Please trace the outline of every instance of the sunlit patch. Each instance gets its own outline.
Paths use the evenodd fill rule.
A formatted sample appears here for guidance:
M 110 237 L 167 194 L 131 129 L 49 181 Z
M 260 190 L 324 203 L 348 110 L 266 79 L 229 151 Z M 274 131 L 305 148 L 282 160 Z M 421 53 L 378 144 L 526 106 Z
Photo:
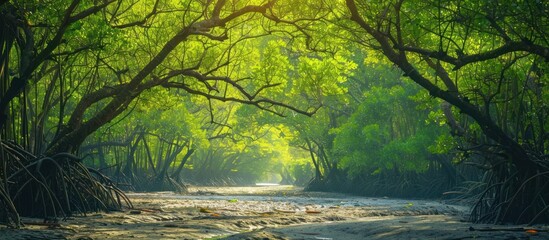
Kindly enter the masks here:
M 257 183 L 254 185 L 259 186 L 278 186 L 281 184 L 275 183 Z

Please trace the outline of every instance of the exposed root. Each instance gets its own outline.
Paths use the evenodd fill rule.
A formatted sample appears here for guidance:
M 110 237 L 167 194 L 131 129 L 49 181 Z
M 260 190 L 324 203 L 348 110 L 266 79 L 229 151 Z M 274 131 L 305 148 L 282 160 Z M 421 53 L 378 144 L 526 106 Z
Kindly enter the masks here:
M 180 193 L 187 193 L 188 191 L 187 186 L 180 180 L 175 179 L 167 175 L 168 174 L 158 176 L 158 175 L 147 176 L 147 174 L 143 173 L 137 173 L 130 176 L 118 176 L 117 179 L 130 183 L 131 184 L 126 184 L 127 190 L 136 191 L 146 191 L 144 192 L 153 191 L 172 191 Z
M 488 173 L 485 179 L 486 187 L 483 192 L 480 193 L 472 211 L 471 220 L 475 222 L 502 224 L 500 223 L 527 224 L 545 223 L 549 222 L 549 170 L 540 165 L 538 169 L 531 169 L 522 173 L 517 170 L 511 174 L 504 172 L 506 168 L 498 171 L 494 170 Z
M 0 190 L 0 201 L 6 204 L 2 211 L 7 212 L 0 217 L 0 222 L 16 227 L 22 225 L 19 216 L 40 217 L 47 219 L 54 219 L 67 217 L 76 214 L 85 214 L 89 212 L 119 210 L 124 205 L 132 207 L 131 203 L 122 191 L 114 185 L 110 179 L 98 172 L 87 168 L 81 163 L 81 159 L 68 153 L 60 153 L 50 157 L 43 156 L 37 157 L 11 142 L 1 141 L 0 146 L 3 152 L 3 167 L 2 172 L 6 181 Z

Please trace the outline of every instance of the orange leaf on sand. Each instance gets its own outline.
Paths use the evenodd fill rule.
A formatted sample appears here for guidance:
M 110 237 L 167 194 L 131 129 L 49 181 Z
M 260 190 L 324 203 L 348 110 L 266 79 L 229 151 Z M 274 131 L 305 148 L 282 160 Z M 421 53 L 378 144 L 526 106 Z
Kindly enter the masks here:
M 528 229 L 524 232 L 531 234 L 536 234 L 539 232 L 537 230 L 533 229 Z
M 306 210 L 305 212 L 311 214 L 317 214 L 321 213 L 321 211 L 315 210 L 308 209 L 310 210 Z

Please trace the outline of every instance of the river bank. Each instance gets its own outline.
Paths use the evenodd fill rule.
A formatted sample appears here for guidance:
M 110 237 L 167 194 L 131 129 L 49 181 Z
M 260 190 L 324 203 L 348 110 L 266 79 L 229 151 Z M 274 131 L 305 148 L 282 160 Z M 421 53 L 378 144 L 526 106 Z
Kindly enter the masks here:
M 189 194 L 183 195 L 170 192 L 146 193 L 128 193 L 135 207 L 121 212 L 88 214 L 84 217 L 73 217 L 57 223 L 44 224 L 40 219 L 24 219 L 26 226 L 20 230 L 0 228 L 0 239 L 321 239 L 325 240 L 332 239 L 549 239 L 548 226 L 505 226 L 472 224 L 466 221 L 467 217 L 468 207 L 438 201 L 359 197 L 333 193 L 305 192 L 293 186 L 261 186 L 257 187 L 192 187 Z

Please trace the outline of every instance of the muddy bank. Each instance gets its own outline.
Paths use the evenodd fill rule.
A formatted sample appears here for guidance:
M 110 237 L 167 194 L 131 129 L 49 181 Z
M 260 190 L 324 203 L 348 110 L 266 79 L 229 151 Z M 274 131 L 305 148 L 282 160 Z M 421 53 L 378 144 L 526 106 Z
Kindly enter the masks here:
M 537 232 L 527 232 L 525 226 L 505 226 L 475 225 L 465 222 L 467 207 L 435 201 L 356 197 L 342 194 L 305 192 L 291 186 L 266 186 L 262 187 L 222 187 L 192 188 L 189 195 L 181 195 L 169 192 L 151 193 L 129 193 L 136 209 L 128 209 L 122 212 L 89 214 L 85 217 L 75 217 L 44 226 L 40 219 L 25 219 L 27 226 L 20 230 L 0 228 L 0 239 L 205 239 L 348 239 L 548 239 L 548 235 L 546 226 L 537 226 Z

